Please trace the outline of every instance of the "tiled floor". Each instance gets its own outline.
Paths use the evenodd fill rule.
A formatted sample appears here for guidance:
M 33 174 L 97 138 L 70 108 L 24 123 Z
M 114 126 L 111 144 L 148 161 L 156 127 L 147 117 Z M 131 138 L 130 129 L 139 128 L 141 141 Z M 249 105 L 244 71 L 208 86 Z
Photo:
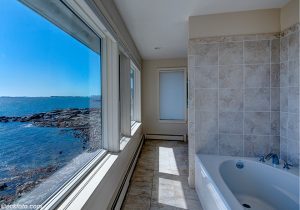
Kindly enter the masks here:
M 189 188 L 188 183 L 188 146 L 186 143 L 175 141 L 146 140 L 133 175 L 130 186 L 123 204 L 123 209 L 130 210 L 164 209 L 166 210 L 170 209 L 174 210 L 185 209 L 200 210 L 202 209 L 196 193 L 194 189 Z

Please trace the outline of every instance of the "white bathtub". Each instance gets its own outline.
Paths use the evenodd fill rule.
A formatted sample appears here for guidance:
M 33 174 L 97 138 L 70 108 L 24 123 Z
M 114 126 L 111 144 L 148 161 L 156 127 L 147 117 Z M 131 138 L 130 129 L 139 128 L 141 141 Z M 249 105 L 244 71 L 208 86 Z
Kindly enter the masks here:
M 260 163 L 257 158 L 234 157 L 228 156 L 206 155 L 197 154 L 195 160 L 195 185 L 198 196 L 204 210 L 241 210 L 245 209 L 256 210 L 296 210 L 300 209 L 299 204 L 299 172 L 297 168 L 292 168 L 289 170 L 282 169 L 282 165 L 280 165 L 276 168 L 267 163 Z M 244 167 L 239 170 L 236 166 L 236 162 L 242 162 Z

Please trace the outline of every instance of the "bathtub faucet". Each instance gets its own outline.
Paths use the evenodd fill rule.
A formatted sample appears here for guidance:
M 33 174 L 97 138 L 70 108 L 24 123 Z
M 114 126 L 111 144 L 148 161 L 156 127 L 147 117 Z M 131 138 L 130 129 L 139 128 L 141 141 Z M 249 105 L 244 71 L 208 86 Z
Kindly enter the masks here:
M 288 170 L 291 169 L 289 168 L 293 166 L 293 165 L 284 160 L 282 161 L 284 161 L 284 165 L 283 168 Z
M 265 159 L 270 160 L 268 159 L 272 158 L 272 161 L 273 165 L 279 165 L 279 159 L 277 154 L 273 153 L 268 153 L 270 154 L 266 155 Z

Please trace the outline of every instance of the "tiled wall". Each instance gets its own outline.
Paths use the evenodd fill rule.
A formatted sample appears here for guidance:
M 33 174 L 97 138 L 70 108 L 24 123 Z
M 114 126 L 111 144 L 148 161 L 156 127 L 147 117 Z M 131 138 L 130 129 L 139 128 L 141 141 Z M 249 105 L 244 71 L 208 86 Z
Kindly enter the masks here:
M 281 158 L 289 161 L 296 165 L 299 165 L 299 128 L 300 130 L 299 123 L 299 25 L 297 25 L 292 28 L 284 32 L 281 39 L 281 53 L 280 60 L 281 64 L 280 75 L 280 119 L 281 123 L 280 130 L 280 148 Z
M 189 104 L 188 108 L 189 126 L 189 143 L 190 173 L 193 177 L 194 153 L 242 156 L 255 156 L 272 152 L 281 153 L 282 158 L 288 157 L 294 164 L 299 162 L 299 32 L 290 32 L 282 33 L 242 36 L 219 37 L 195 39 L 190 40 L 189 45 L 188 67 L 189 89 Z
M 194 133 L 195 145 L 195 151 L 200 153 L 213 154 L 243 156 L 255 156 L 261 154 L 265 154 L 271 151 L 279 152 L 280 113 L 279 106 L 279 90 L 280 42 L 275 33 L 262 36 L 258 35 L 226 37 L 221 37 L 214 39 L 199 39 L 190 41 L 189 58 L 190 105 L 189 115 L 195 121 L 190 121 L 191 131 L 189 134 Z
M 188 71 L 188 89 L 189 93 L 188 102 L 189 165 L 190 183 L 193 186 L 194 168 L 194 153 L 242 156 L 256 156 L 273 152 L 279 153 L 282 159 L 287 160 L 295 165 L 299 165 L 299 103 L 299 79 L 299 23 L 283 32 L 271 34 L 264 34 L 244 36 L 214 37 L 189 40 Z

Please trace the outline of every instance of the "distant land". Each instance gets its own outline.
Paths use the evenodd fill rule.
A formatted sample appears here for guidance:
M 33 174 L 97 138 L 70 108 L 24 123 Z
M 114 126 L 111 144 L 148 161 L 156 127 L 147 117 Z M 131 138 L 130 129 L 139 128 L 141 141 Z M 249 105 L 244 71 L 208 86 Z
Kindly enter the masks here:
M 71 98 L 69 97 L 80 98 L 89 98 L 87 97 L 93 98 L 97 97 L 101 98 L 101 95 L 92 95 L 90 96 L 0 96 L 0 98 L 45 98 L 60 97 L 66 97 Z

